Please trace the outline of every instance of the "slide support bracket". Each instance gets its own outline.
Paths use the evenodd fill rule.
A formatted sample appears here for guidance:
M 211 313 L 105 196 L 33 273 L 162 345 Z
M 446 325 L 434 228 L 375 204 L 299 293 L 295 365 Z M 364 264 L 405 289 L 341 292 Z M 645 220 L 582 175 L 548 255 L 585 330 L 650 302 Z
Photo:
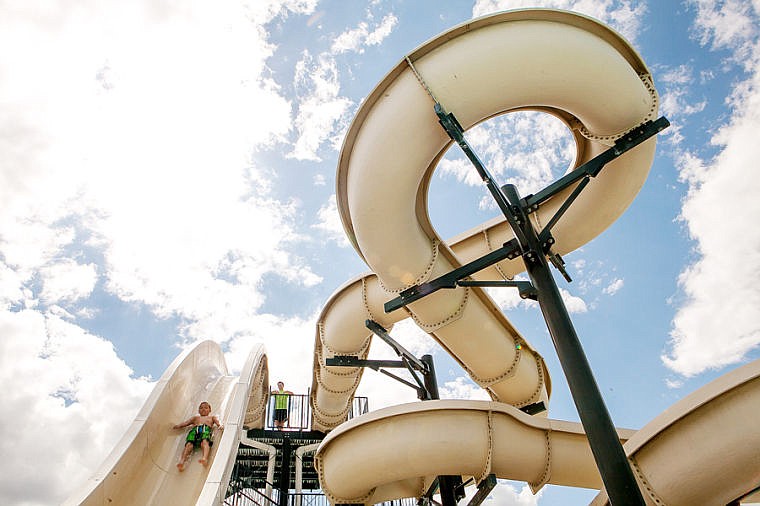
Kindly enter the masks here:
M 440 398 L 432 355 L 426 354 L 419 359 L 391 337 L 386 329 L 373 320 L 365 320 L 365 326 L 390 346 L 401 359 L 400 361 L 384 360 L 370 360 L 360 359 L 355 356 L 337 356 L 325 359 L 325 366 L 364 367 L 369 367 L 415 389 L 420 400 L 436 400 Z M 456 506 L 458 502 L 464 495 L 461 476 L 438 476 L 434 483 L 435 487 L 431 486 L 432 491 L 427 499 L 430 499 L 435 490 L 440 489 L 442 506 Z M 417 385 L 387 371 L 382 368 L 407 368 Z M 423 376 L 421 381 L 419 377 L 418 371 Z M 423 497 L 427 497 L 427 492 Z

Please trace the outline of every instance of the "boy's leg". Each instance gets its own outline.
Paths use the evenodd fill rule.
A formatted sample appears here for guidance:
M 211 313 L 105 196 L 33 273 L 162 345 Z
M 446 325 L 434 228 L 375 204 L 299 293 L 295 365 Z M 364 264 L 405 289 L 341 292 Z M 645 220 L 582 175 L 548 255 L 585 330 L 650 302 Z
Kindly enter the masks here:
M 193 450 L 194 446 L 192 442 L 187 442 L 184 448 L 177 466 L 180 472 L 184 471 L 184 467 L 186 462 L 188 461 L 189 457 Z
M 198 461 L 203 465 L 206 466 L 208 463 L 208 459 L 210 451 L 210 446 L 208 440 L 203 439 L 201 443 L 202 454 L 202 458 Z

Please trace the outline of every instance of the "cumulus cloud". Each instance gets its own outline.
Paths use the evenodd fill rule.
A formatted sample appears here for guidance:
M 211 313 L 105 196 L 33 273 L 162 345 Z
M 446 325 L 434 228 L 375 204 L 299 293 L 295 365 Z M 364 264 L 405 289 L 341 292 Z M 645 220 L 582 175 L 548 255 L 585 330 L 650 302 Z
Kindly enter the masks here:
M 313 314 L 305 318 L 295 317 L 281 317 L 265 314 L 252 316 L 251 326 L 229 341 L 225 355 L 229 368 L 234 371 L 240 370 L 251 348 L 254 343 L 265 343 L 268 360 L 270 382 L 284 381 L 288 388 L 298 394 L 305 394 L 311 386 L 311 371 L 309 367 L 295 367 L 294 364 L 311 364 L 313 360 L 313 349 L 317 315 Z
M 333 241 L 341 247 L 350 247 L 350 243 L 344 230 L 338 211 L 336 197 L 334 193 L 329 199 L 319 210 L 317 214 L 318 221 L 313 227 L 320 230 L 326 234 L 328 240 Z
M 134 377 L 131 370 L 117 356 L 111 344 L 55 316 L 34 310 L 23 310 L 18 312 L 0 311 L 0 379 L 6 387 L 4 406 L 13 417 L 14 437 L 0 440 L 0 451 L 9 467 L 0 479 L 0 501 L 4 504 L 50 504 L 59 502 L 69 492 L 72 485 L 82 483 L 92 468 L 96 467 L 131 422 L 152 385 L 144 379 Z
M 538 311 L 538 303 L 531 299 L 522 299 L 519 295 L 517 288 L 487 288 L 488 293 L 503 311 L 507 311 L 521 306 L 525 308 L 534 308 Z M 569 313 L 584 313 L 588 311 L 588 305 L 582 297 L 574 295 L 564 288 L 559 288 L 560 295 Z
M 321 281 L 292 250 L 299 238 L 293 223 L 297 205 L 272 197 L 266 169 L 250 160 L 256 148 L 285 140 L 291 125 L 291 105 L 271 79 L 266 63 L 274 50 L 261 27 L 275 16 L 296 12 L 308 14 L 317 2 L 297 0 L 192 7 L 148 2 L 80 2 L 77 9 L 40 7 L 37 3 L 0 6 L 0 45 L 16 49 L 0 53 L 0 91 L 5 109 L 0 121 L 0 308 L 2 380 L 9 393 L 8 408 L 25 429 L 0 449 L 10 470 L 0 488 L 2 504 L 51 504 L 59 502 L 95 468 L 130 423 L 151 386 L 148 380 L 137 378 L 107 340 L 84 330 L 78 318 L 87 318 L 92 297 L 104 295 L 145 306 L 157 317 L 178 317 L 186 325 L 178 330 L 186 341 L 211 336 L 222 341 L 242 335 L 260 321 L 261 277 L 273 273 L 285 282 L 307 287 Z M 284 328 L 300 328 L 298 322 L 285 322 Z
M 485 288 L 486 292 L 503 311 L 507 311 L 521 306 L 526 307 L 537 307 L 537 303 L 529 299 L 522 299 L 517 288 Z M 518 279 L 523 281 L 526 279 L 518 278 Z
M 502 506 L 537 506 L 543 494 L 543 489 L 534 495 L 528 485 L 523 484 L 519 485 L 514 482 L 509 482 L 505 480 L 497 480 L 497 485 L 487 497 L 484 502 L 486 504 L 496 504 Z M 478 490 L 474 487 L 469 487 L 466 491 L 466 497 L 461 502 L 461 504 L 467 504 Z
M 756 141 L 757 132 L 760 127 L 760 82 L 758 41 L 760 36 L 758 11 L 741 2 L 704 2 L 695 2 L 697 13 L 695 29 L 700 35 L 702 43 L 731 50 L 735 60 L 750 70 L 745 80 L 737 83 L 730 98 L 733 114 L 729 121 L 712 136 L 712 144 L 720 149 L 720 153 L 710 160 L 702 160 L 692 153 L 685 153 L 679 161 L 682 180 L 689 185 L 688 195 L 684 201 L 680 217 L 695 243 L 696 260 L 680 274 L 679 283 L 684 295 L 674 318 L 667 352 L 662 357 L 665 364 L 679 374 L 690 376 L 740 361 L 760 343 L 760 328 L 757 317 L 760 298 L 758 266 L 760 261 L 757 245 L 760 241 L 760 231 L 749 225 L 754 217 L 760 215 L 760 203 L 755 196 L 760 189 L 760 183 L 752 170 L 760 154 L 760 147 Z
M 603 292 L 609 295 L 613 295 L 617 293 L 621 289 L 622 289 L 624 285 L 624 281 L 620 278 L 616 278 L 606 286 L 603 290 Z
M 661 100 L 661 110 L 664 115 L 670 118 L 677 117 L 680 115 L 687 116 L 703 111 L 707 103 L 704 99 L 695 103 L 691 103 L 686 100 L 689 87 L 692 87 L 695 81 L 693 74 L 693 69 L 687 65 L 679 65 L 681 66 L 664 73 L 659 80 L 665 85 L 665 91 L 662 95 Z
M 355 28 L 346 31 L 337 36 L 331 47 L 331 53 L 338 54 L 348 52 L 355 52 L 362 53 L 364 45 L 376 45 L 381 43 L 392 31 L 399 21 L 394 14 L 387 14 L 370 32 L 370 26 L 368 22 L 363 21 Z
M 756 4 L 735 0 L 720 1 L 712 0 L 696 0 L 690 3 L 697 9 L 697 18 L 693 28 L 695 34 L 702 45 L 709 45 L 714 49 L 729 49 L 735 62 L 744 66 L 745 70 L 752 71 L 757 60 L 757 51 L 756 44 L 757 34 L 758 8 Z
M 467 377 L 460 376 L 451 381 L 446 381 L 442 387 L 439 387 L 440 399 L 453 399 L 476 400 L 481 400 L 490 401 L 491 399 L 486 390 L 480 387 Z
M 538 112 L 516 112 L 503 115 L 482 123 L 468 131 L 466 137 L 473 149 L 483 161 L 495 179 L 515 184 L 523 195 L 535 193 L 565 173 L 575 159 L 575 143 L 566 125 L 553 116 Z M 438 171 L 440 177 L 454 177 L 457 181 L 473 186 L 482 186 L 482 180 L 470 162 L 461 153 L 458 146 L 453 146 L 441 162 Z M 486 196 L 483 201 L 483 207 L 496 209 L 496 205 L 492 198 Z
M 296 159 L 320 161 L 317 151 L 339 126 L 342 118 L 345 122 L 345 116 L 352 103 L 348 98 L 339 96 L 340 88 L 337 65 L 333 55 L 322 53 L 315 58 L 308 51 L 304 51 L 301 59 L 296 66 L 296 88 L 300 96 L 298 110 L 295 121 L 295 125 L 298 136 L 290 156 Z
M 322 161 L 317 151 L 327 142 L 333 150 L 339 147 L 342 134 L 348 123 L 348 114 L 353 102 L 340 94 L 340 83 L 338 65 L 336 57 L 345 53 L 363 53 L 365 47 L 380 44 L 392 31 L 398 20 L 393 14 L 389 14 L 373 27 L 366 21 L 361 21 L 356 28 L 350 29 L 336 36 L 330 50 L 314 56 L 308 51 L 304 51 L 300 60 L 296 65 L 295 86 L 298 96 L 298 108 L 294 124 L 297 138 L 289 156 L 298 160 Z
M 696 100 L 691 96 L 695 88 L 694 84 L 697 79 L 693 74 L 693 70 L 691 66 L 683 64 L 675 68 L 665 71 L 659 79 L 660 91 L 660 112 L 671 120 L 671 126 L 666 132 L 671 143 L 675 146 L 679 146 L 684 139 L 682 132 L 684 123 L 687 117 L 703 111 L 708 103 L 704 97 Z
M 587 305 L 583 298 L 576 296 L 572 294 L 568 291 L 560 287 L 559 291 L 562 299 L 569 313 L 584 313 L 588 311 Z
M 60 301 L 72 302 L 87 296 L 92 292 L 97 278 L 96 266 L 92 263 L 84 264 L 79 264 L 69 259 L 64 259 L 60 262 L 46 266 L 39 272 L 44 281 L 41 297 L 46 303 L 54 304 Z

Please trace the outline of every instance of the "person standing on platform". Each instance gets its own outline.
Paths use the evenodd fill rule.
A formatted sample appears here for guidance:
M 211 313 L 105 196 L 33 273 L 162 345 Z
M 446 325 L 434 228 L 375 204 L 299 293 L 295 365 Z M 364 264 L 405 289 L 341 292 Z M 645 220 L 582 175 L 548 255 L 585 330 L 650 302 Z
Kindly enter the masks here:
M 284 383 L 281 381 L 277 382 L 278 390 L 272 390 L 271 393 L 275 398 L 274 422 L 276 430 L 283 430 L 286 423 L 289 417 L 289 397 L 294 394 L 290 391 L 284 389 Z

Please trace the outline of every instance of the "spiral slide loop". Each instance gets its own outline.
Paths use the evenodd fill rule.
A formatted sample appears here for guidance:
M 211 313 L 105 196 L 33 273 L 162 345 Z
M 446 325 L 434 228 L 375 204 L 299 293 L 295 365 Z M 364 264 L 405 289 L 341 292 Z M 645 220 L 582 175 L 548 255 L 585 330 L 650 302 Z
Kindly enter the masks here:
M 455 115 L 465 130 L 500 113 L 531 108 L 558 116 L 572 129 L 577 145 L 576 167 L 598 154 L 623 133 L 655 117 L 658 100 L 649 71 L 634 50 L 616 32 L 589 18 L 561 10 L 533 9 L 506 12 L 477 19 L 448 31 L 418 48 L 400 62 L 365 100 L 348 132 L 341 153 L 337 176 L 337 197 L 341 218 L 352 244 L 374 272 L 343 287 L 331 298 L 320 317 L 316 342 L 312 399 L 315 428 L 329 431 L 345 419 L 345 410 L 362 373 L 323 366 L 323 359 L 336 353 L 365 354 L 371 334 L 361 326 L 365 318 L 379 319 L 387 327 L 409 315 L 446 350 L 494 400 L 519 407 L 539 401 L 549 402 L 550 380 L 543 361 L 480 287 L 441 291 L 408 305 L 404 311 L 385 314 L 381 305 L 403 289 L 433 279 L 489 251 L 512 238 L 511 229 L 501 220 L 492 221 L 446 244 L 437 235 L 427 216 L 426 192 L 433 169 L 451 143 L 432 107 L 437 102 Z M 630 204 L 646 178 L 654 154 L 655 140 L 650 139 L 607 165 L 551 230 L 556 241 L 553 251 L 562 255 L 588 242 L 610 225 Z M 472 277 L 489 279 L 510 278 L 525 269 L 519 258 L 498 263 Z M 531 216 L 537 227 L 551 218 L 574 187 L 570 187 L 546 202 Z

